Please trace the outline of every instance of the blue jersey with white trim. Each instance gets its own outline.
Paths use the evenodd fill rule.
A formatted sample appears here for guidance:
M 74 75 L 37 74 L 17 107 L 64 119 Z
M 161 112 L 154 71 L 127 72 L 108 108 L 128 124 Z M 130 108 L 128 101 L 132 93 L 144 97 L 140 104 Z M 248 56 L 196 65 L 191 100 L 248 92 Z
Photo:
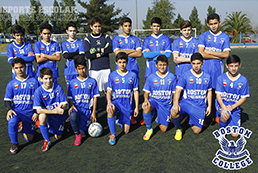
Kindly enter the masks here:
M 41 55 L 39 54 L 43 53 L 47 55 L 51 55 L 59 53 L 61 53 L 60 47 L 58 43 L 54 41 L 51 40 L 49 44 L 45 44 L 42 40 L 37 42 L 34 45 L 34 49 L 35 55 Z M 37 77 L 40 77 L 40 71 L 43 67 L 47 67 L 51 69 L 53 72 L 53 76 L 54 78 L 58 78 L 59 76 L 58 70 L 57 61 L 52 60 L 48 60 L 37 64 Z
M 127 36 L 129 37 L 120 36 L 120 35 L 113 38 L 113 50 L 114 52 L 119 49 L 124 50 L 129 49 L 133 49 L 137 50 L 142 49 L 141 47 L 141 43 L 139 38 L 135 36 L 131 35 Z M 138 73 L 140 72 L 137 62 L 136 58 L 128 56 L 128 61 L 127 68 L 130 72 L 131 71 Z M 116 65 L 116 69 L 118 69 L 117 67 Z
M 163 77 L 159 76 L 157 72 L 156 73 L 152 73 L 147 79 L 144 86 L 143 91 L 149 93 L 149 97 L 151 100 L 151 98 L 155 100 L 163 105 L 171 104 L 173 95 L 174 91 L 175 93 L 176 82 L 176 78 L 174 74 L 170 72 L 166 72 L 168 73 Z
M 80 80 L 78 77 L 72 80 L 71 81 L 69 85 L 69 90 L 67 94 L 67 98 L 69 99 L 73 99 L 73 102 L 76 108 L 87 109 L 91 109 L 91 108 L 93 105 L 93 98 L 95 97 L 99 97 L 99 92 L 97 83 L 95 79 L 90 77 L 88 77 L 84 80 Z
M 138 90 L 138 79 L 135 73 L 129 71 L 125 74 L 121 75 L 117 70 L 109 74 L 108 84 L 107 89 L 112 91 L 112 101 L 115 101 L 125 107 L 131 108 L 132 104 L 133 95 L 135 90 Z
M 17 57 L 19 57 L 25 60 L 26 64 L 26 71 L 25 69 L 26 74 L 32 77 L 36 77 L 35 72 L 33 65 L 33 62 L 35 58 L 34 55 L 30 57 L 28 57 L 28 53 L 30 52 L 34 53 L 31 43 L 24 42 L 24 44 L 20 45 L 13 42 L 7 46 L 7 54 L 8 62 L 11 64 L 13 60 Z M 17 76 L 15 72 L 13 70 L 12 73 L 13 78 L 15 78 Z
M 31 113 L 33 110 L 33 101 L 35 90 L 36 90 L 38 86 L 38 82 L 36 79 L 36 78 L 28 76 L 26 79 L 22 80 L 17 79 L 17 77 L 13 79 L 7 84 L 4 100 L 7 101 L 11 101 L 12 103 L 12 109 L 16 112 L 21 112 L 25 114 L 27 113 Z
M 63 54 L 66 53 L 70 53 L 74 52 L 79 51 L 79 54 L 83 54 L 85 53 L 84 50 L 84 44 L 83 42 L 79 40 L 75 40 L 74 42 L 71 42 L 67 40 L 61 43 L 62 52 Z M 72 59 L 66 59 L 64 73 L 64 75 L 78 75 L 78 74 L 75 69 L 74 60 Z
M 238 76 L 235 80 L 230 79 L 229 75 L 228 77 L 228 72 L 226 72 L 218 77 L 217 81 L 216 90 L 216 94 L 220 94 L 223 101 L 226 106 L 235 104 L 236 102 L 242 98 L 249 97 L 250 97 L 249 88 L 249 84 L 247 78 L 240 74 Z
M 202 107 L 206 107 L 206 97 L 207 91 L 212 89 L 211 84 L 211 79 L 210 75 L 204 72 L 198 75 L 194 74 L 194 73 L 191 68 L 191 70 L 188 71 L 184 73 L 179 77 L 178 82 L 176 87 L 184 90 L 183 99 L 185 99 L 194 103 Z
M 33 107 L 35 109 L 45 109 L 52 110 L 61 105 L 67 104 L 67 101 L 64 92 L 62 88 L 59 84 L 54 84 L 53 82 L 53 86 L 50 90 L 46 90 L 42 85 L 36 89 L 34 96 Z

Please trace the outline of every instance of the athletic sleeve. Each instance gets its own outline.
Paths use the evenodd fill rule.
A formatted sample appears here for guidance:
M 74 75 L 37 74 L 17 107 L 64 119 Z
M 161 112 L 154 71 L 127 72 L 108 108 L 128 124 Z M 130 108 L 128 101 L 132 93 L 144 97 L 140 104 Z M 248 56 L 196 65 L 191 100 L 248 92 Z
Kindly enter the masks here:
M 212 80 L 210 76 L 209 76 L 208 89 L 208 90 L 212 90 Z
M 104 48 L 104 54 L 112 53 L 113 51 L 112 41 L 108 35 L 105 35 L 106 44 Z
M 173 82 L 172 87 L 172 93 L 175 93 L 177 83 L 177 79 L 175 75 L 173 73 L 172 84 Z
M 61 50 L 59 45 L 56 41 L 55 46 L 55 53 L 61 53 Z
M 107 89 L 112 90 L 112 85 L 111 74 L 113 73 L 110 73 L 108 79 Z
M 178 82 L 176 86 L 176 88 L 184 89 L 186 85 L 185 75 L 183 75 L 179 77 Z
M 7 54 L 8 62 L 11 64 L 14 58 L 14 54 L 12 50 L 12 46 L 11 45 L 12 43 L 8 45 L 7 48 Z
M 116 50 L 120 48 L 119 43 L 118 36 L 117 36 L 113 38 L 113 50 L 115 53 Z
M 61 86 L 59 84 L 60 90 L 59 95 L 60 103 L 58 104 L 65 105 L 63 104 L 68 104 L 65 94 Z
M 205 33 L 202 33 L 199 37 L 199 42 L 198 47 L 205 47 L 206 43 L 205 45 Z
M 143 54 L 144 58 L 150 59 L 152 58 L 159 57 L 157 56 L 161 55 L 160 51 L 151 52 L 143 51 Z
M 40 55 L 41 51 L 40 52 L 40 47 L 39 42 L 36 42 L 34 45 L 34 51 L 35 55 Z
M 230 51 L 231 50 L 230 47 L 230 39 L 228 35 L 226 33 L 225 36 L 226 34 L 225 40 L 223 46 L 223 52 L 226 51 Z
M 135 36 L 136 40 L 135 38 L 135 47 L 136 45 L 135 49 L 137 49 L 135 50 L 142 49 L 140 39 L 139 38 Z
M 222 80 L 222 76 L 220 75 L 217 79 L 216 87 L 216 91 L 214 92 L 217 94 L 222 94 L 220 93 L 224 92 L 223 84 Z
M 13 89 L 11 84 L 10 81 L 7 85 L 5 94 L 4 101 L 12 101 L 13 99 L 14 94 L 13 93 Z
M 177 40 L 176 38 L 173 42 L 173 53 L 179 53 L 179 41 L 178 43 L 179 37 Z
M 173 52 L 171 50 L 171 41 L 169 37 L 167 37 L 166 40 L 165 46 L 164 49 L 165 47 L 165 52 L 171 52 L 169 53 Z M 168 56 L 168 58 L 169 58 L 169 57 Z
M 250 97 L 249 88 L 249 83 L 247 79 L 245 78 L 246 81 L 242 87 L 241 91 L 240 89 L 241 98 Z
M 33 109 L 41 109 L 42 108 L 40 94 L 40 88 L 37 88 L 34 94 L 33 103 Z
M 199 41 L 196 37 L 195 40 L 195 46 L 194 53 L 198 53 L 198 49 Z
M 85 54 L 84 46 L 84 42 L 80 42 L 79 47 L 79 54 Z
M 93 97 L 99 97 L 100 96 L 97 83 L 95 79 L 94 80 L 94 84 L 92 89 L 92 93 Z
M 28 43 L 28 54 L 30 52 L 34 53 L 34 51 L 32 47 L 32 44 L 30 43 Z
M 66 47 L 65 42 L 62 42 L 61 45 L 63 55 L 64 53 L 68 53 L 68 49 Z
M 150 78 L 152 77 L 147 77 L 146 81 L 144 85 L 143 90 L 145 92 L 150 93 L 151 89 L 150 84 Z
M 136 91 L 134 90 L 139 90 L 138 86 L 139 87 L 138 77 L 137 79 L 137 77 L 135 73 L 134 74 L 134 84 L 133 82 L 134 85 L 133 90 Z

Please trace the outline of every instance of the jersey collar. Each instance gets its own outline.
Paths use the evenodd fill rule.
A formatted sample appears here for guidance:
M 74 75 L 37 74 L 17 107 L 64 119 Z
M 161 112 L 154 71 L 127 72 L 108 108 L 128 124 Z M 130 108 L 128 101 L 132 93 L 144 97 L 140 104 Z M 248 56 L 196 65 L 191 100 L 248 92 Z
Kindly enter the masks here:
M 227 77 L 232 81 L 235 81 L 239 79 L 241 75 L 240 72 L 235 79 L 233 79 L 227 74 L 230 72 L 226 72 Z
M 18 47 L 15 43 L 14 41 L 13 44 L 16 48 L 21 49 L 25 46 L 25 41 L 21 47 Z
M 124 75 L 128 74 L 129 70 L 127 70 L 127 72 L 123 74 L 122 74 L 118 72 L 120 71 L 116 70 L 119 75 L 122 76 L 126 76 Z
M 47 44 L 42 41 L 44 40 L 41 40 L 41 44 L 42 42 L 43 44 L 48 46 L 49 45 L 51 44 L 52 40 L 49 40 L 51 41 Z
M 192 37 L 188 40 L 183 37 L 184 36 L 179 37 L 184 41 L 186 42 L 190 42 L 191 41 L 193 37 Z
M 21 80 L 16 77 L 18 76 L 14 77 L 17 78 L 15 79 L 21 82 L 27 81 L 26 80 L 29 78 L 29 74 L 25 79 Z
M 94 38 L 99 38 L 103 35 L 102 34 L 101 32 L 99 36 L 94 36 L 93 34 L 89 34 Z
M 158 74 L 158 71 L 156 71 L 156 75 L 160 77 L 161 78 L 165 78 L 168 74 L 169 72 L 167 70 L 167 72 L 163 77 Z
M 55 83 L 53 83 L 52 88 L 48 90 L 47 90 L 43 87 L 43 83 L 41 86 L 46 92 L 52 92 L 54 87 Z
M 150 35 L 153 37 L 156 39 L 157 39 L 163 35 L 161 32 L 158 36 L 156 36 L 152 34 Z
M 76 39 L 76 40 L 72 42 L 68 40 L 66 40 L 70 43 L 74 43 L 79 39 Z
M 222 32 L 223 31 L 220 31 L 216 34 L 213 33 L 209 30 L 210 33 L 215 36 L 219 36 Z
M 78 80 L 82 82 L 86 81 L 88 79 L 88 75 L 84 80 L 82 80 L 77 77 Z
M 203 71 L 198 75 L 196 75 L 193 71 L 193 69 L 190 70 L 192 74 L 196 77 L 201 77 L 203 73 Z

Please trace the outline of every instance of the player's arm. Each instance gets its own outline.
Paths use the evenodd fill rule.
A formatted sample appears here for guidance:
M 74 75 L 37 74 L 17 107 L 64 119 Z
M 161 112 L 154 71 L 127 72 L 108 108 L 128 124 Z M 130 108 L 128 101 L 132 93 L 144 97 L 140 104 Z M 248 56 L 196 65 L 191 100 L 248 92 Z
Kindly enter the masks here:
M 66 59 L 75 59 L 73 58 L 77 55 L 79 55 L 79 51 L 75 51 L 77 52 L 63 52 L 63 57 Z
M 113 114 L 115 109 L 115 106 L 112 104 L 111 99 L 112 90 L 111 89 L 107 89 L 106 97 L 107 101 L 107 106 L 106 110 L 108 114 Z
M 70 107 L 68 111 L 68 115 L 70 115 L 70 114 L 73 110 L 78 111 L 76 107 L 74 105 L 73 99 L 69 98 L 68 97 L 68 102 L 70 106 Z
M 236 103 L 232 105 L 228 105 L 227 107 L 230 112 L 239 106 L 240 106 L 245 102 L 247 98 L 245 97 L 241 97 Z
M 62 115 L 64 113 L 64 109 L 63 108 L 68 104 L 62 104 L 58 105 L 55 109 L 51 110 L 41 108 L 37 108 L 36 110 L 38 114 L 58 114 Z
M 93 97 L 93 106 L 92 110 L 91 119 L 92 122 L 96 122 L 97 121 L 96 117 L 97 118 L 96 114 L 97 104 L 97 97 Z
M 9 120 L 9 119 L 13 118 L 13 114 L 16 115 L 17 115 L 15 111 L 12 110 L 12 101 L 7 100 L 3 101 L 5 102 L 5 105 L 7 112 L 6 118 L 8 122 Z
M 114 52 L 116 56 L 119 52 L 125 52 L 126 54 L 130 54 L 137 51 L 134 49 L 123 49 L 123 51 L 120 47 L 119 49 L 115 49 Z M 130 55 L 130 56 L 131 56 L 132 55 Z
M 206 116 L 209 116 L 211 114 L 212 102 L 212 89 L 211 89 L 207 91 L 207 104 L 206 113 L 205 111 Z
M 221 109 L 221 114 L 222 118 L 227 119 L 230 117 L 231 112 L 229 112 L 228 113 L 227 108 L 223 101 L 220 93 L 216 93 L 216 98 L 218 102 L 221 107 L 222 111 Z
M 35 58 L 33 49 L 31 44 L 28 44 L 28 54 L 26 55 L 22 55 L 24 56 L 20 58 L 22 58 L 26 61 L 24 62 L 33 62 Z
M 42 53 L 40 55 L 41 58 L 45 58 L 49 60 L 58 61 L 60 61 L 61 57 L 61 54 L 59 53 L 54 53 L 51 55 L 49 55 Z
M 173 98 L 173 105 L 171 111 L 172 111 L 172 115 L 175 115 L 180 111 L 179 100 L 182 89 L 182 88 L 177 87 Z
M 145 91 L 144 94 L 144 102 L 142 104 L 142 108 L 143 110 L 148 109 L 149 105 L 150 107 L 149 96 L 149 92 Z
M 144 58 L 151 59 L 155 58 L 156 57 L 157 57 L 162 54 L 161 51 L 158 51 L 152 52 L 147 48 L 143 51 L 142 55 L 143 53 Z
M 134 94 L 135 104 L 134 117 L 137 117 L 139 113 L 139 91 L 138 90 L 134 90 Z
M 228 58 L 230 53 L 230 51 L 217 52 L 213 51 L 212 51 L 205 49 L 204 52 L 210 55 L 212 55 L 218 57 L 220 58 L 218 59 L 227 58 Z
M 12 43 L 8 45 L 7 48 L 7 54 L 8 62 L 11 64 L 14 59 L 15 58 L 16 58 L 14 55 L 13 51 L 12 50 L 11 45 Z
M 177 64 L 181 63 L 186 62 L 190 63 L 190 58 L 180 57 L 178 52 L 173 52 L 173 61 Z
M 205 47 L 198 46 L 200 47 L 198 47 L 198 51 L 201 55 L 202 53 L 203 58 L 208 59 L 222 59 L 220 57 L 210 54 L 206 53 L 205 50 L 206 50 Z

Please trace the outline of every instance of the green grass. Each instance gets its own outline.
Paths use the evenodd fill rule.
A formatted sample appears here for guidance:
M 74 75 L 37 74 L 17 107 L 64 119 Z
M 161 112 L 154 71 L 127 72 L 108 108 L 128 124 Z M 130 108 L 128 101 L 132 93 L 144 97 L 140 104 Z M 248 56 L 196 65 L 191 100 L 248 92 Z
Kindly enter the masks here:
M 84 137 L 82 145 L 76 148 L 73 143 L 75 138 L 72 129 L 66 123 L 63 137 L 60 141 L 56 141 L 52 135 L 51 138 L 53 145 L 50 150 L 44 153 L 40 149 L 42 145 L 43 139 L 38 128 L 36 131 L 35 138 L 33 142 L 29 144 L 26 143 L 21 134 L 19 134 L 20 150 L 16 155 L 11 155 L 9 149 L 11 145 L 8 133 L 7 122 L 5 118 L 6 114 L 4 104 L 0 104 L 0 109 L 2 113 L 0 121 L 0 164 L 0 172 L 227 172 L 215 166 L 211 162 L 220 146 L 217 140 L 213 137 L 212 132 L 218 128 L 218 124 L 210 125 L 210 118 L 207 119 L 208 127 L 199 135 L 194 134 L 187 124 L 183 124 L 184 134 L 183 138 L 180 142 L 173 139 L 175 129 L 172 124 L 166 133 L 162 133 L 159 129 L 157 123 L 153 122 L 154 134 L 150 141 L 144 141 L 142 138 L 146 130 L 146 126 L 132 125 L 130 134 L 124 134 L 118 126 L 116 127 L 118 140 L 116 146 L 109 146 L 108 141 L 109 130 L 106 119 L 105 104 L 105 100 L 102 94 L 99 100 L 98 108 L 99 114 L 98 120 L 104 128 L 103 135 L 97 138 L 92 138 L 88 136 Z M 258 139 L 256 133 L 258 130 L 257 111 L 257 102 L 258 74 L 257 70 L 258 58 L 257 60 L 258 49 L 233 49 L 232 53 L 241 56 L 243 65 L 240 72 L 248 78 L 250 87 L 251 96 L 242 107 L 242 118 L 243 122 L 242 126 L 252 131 L 253 133 L 244 148 L 249 150 L 250 156 L 254 163 L 250 166 L 239 171 L 241 172 L 258 172 L 257 161 L 258 163 L 257 148 Z M 3 101 L 6 85 L 11 78 L 11 68 L 7 61 L 6 56 L 1 56 L 0 73 L 1 77 L 0 88 L 0 97 Z M 139 58 L 138 63 L 141 70 L 140 88 L 142 89 L 144 83 L 145 63 L 144 58 Z M 64 77 L 61 75 L 59 82 L 66 92 Z M 63 59 L 59 64 L 60 75 L 62 74 L 64 66 Z M 174 65 L 171 58 L 169 58 L 170 70 L 174 73 Z M 143 93 L 141 90 L 140 97 L 140 104 L 143 100 Z M 114 66 L 114 57 L 112 54 L 111 63 Z M 141 121 L 142 114 L 136 120 Z

